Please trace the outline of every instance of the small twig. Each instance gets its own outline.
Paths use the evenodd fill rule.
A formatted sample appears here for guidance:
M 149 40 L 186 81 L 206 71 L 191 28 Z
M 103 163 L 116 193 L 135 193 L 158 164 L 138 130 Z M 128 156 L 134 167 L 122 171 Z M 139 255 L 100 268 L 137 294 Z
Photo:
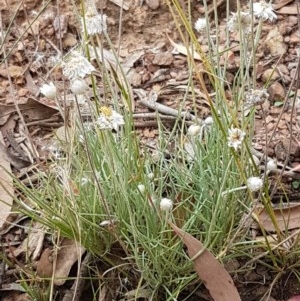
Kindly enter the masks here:
M 175 116 L 168 116 L 155 113 L 151 112 L 152 113 L 134 113 L 133 116 L 134 119 L 141 118 L 148 118 L 157 119 L 158 116 L 160 118 L 158 119 L 172 120 L 177 119 L 173 117 Z
M 197 120 L 197 117 L 196 117 L 190 113 L 185 111 L 180 112 L 177 110 L 169 107 L 165 105 L 161 104 L 150 98 L 145 98 L 139 93 L 136 94 L 140 97 L 139 98 L 141 103 L 150 109 L 154 110 L 158 112 L 166 115 L 178 117 L 179 116 L 188 120 L 193 120 L 191 121 Z M 135 92 L 138 92 L 136 89 Z

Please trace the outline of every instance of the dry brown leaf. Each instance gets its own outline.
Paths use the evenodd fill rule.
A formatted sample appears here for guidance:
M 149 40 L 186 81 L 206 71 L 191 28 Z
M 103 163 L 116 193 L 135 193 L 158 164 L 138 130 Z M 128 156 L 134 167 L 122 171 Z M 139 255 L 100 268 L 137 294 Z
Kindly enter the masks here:
M 81 258 L 85 251 L 85 249 L 78 244 L 78 243 L 73 240 L 66 238 L 64 238 L 60 246 L 60 247 L 56 260 L 56 268 L 54 274 L 54 279 L 55 277 L 54 284 L 57 285 L 62 285 L 65 283 L 66 279 L 62 279 L 67 277 L 73 265 L 77 260 Z
M 178 227 L 174 223 L 169 222 L 170 225 L 186 246 L 187 246 L 188 250 L 189 257 L 193 259 L 194 267 L 199 277 L 203 282 L 205 286 L 208 290 L 214 301 L 222 301 L 226 300 L 235 301 L 242 301 L 232 279 L 228 273 L 208 250 L 204 248 L 203 244 L 198 240 Z M 200 255 L 196 255 L 200 253 Z
M 167 37 L 169 40 L 171 44 L 179 53 L 184 55 L 187 56 L 188 56 L 188 52 L 185 46 L 180 44 L 175 43 L 167 34 Z M 190 49 L 189 51 L 192 55 L 193 53 L 193 58 L 196 60 L 202 60 L 201 56 L 196 52 L 194 50 L 192 53 Z
M 19 247 L 14 250 L 13 255 L 14 257 L 18 257 L 21 253 L 26 253 L 30 258 L 32 254 L 32 259 L 35 260 L 39 257 L 43 246 L 43 243 L 45 235 L 44 227 L 40 224 L 36 223 L 27 237 L 21 244 Z
M 27 112 L 23 115 L 27 118 L 32 121 L 33 120 L 40 120 L 47 119 L 52 115 L 57 113 L 57 108 L 56 108 L 48 103 L 42 103 L 42 101 L 36 101 L 38 100 L 29 97 L 27 103 L 21 104 L 18 105 L 21 112 L 25 111 Z M 11 114 L 17 112 L 15 105 L 5 105 L 0 103 L 0 125 L 2 125 L 6 123 Z
M 273 210 L 276 220 L 278 227 L 281 231 L 290 230 L 300 228 L 300 203 L 290 203 L 285 206 L 280 208 L 273 208 Z M 256 209 L 256 214 L 255 218 L 258 219 L 260 225 L 267 231 L 276 232 L 276 229 L 266 209 L 262 207 Z M 257 229 L 259 226 L 257 223 Z
M 295 0 L 283 0 L 282 2 L 282 0 L 278 3 L 274 4 L 272 4 L 273 9 L 276 10 L 280 9 L 281 8 L 294 1 Z
M 41 277 L 50 277 L 54 276 L 54 284 L 60 286 L 64 284 L 67 278 L 72 267 L 77 260 L 81 258 L 85 251 L 83 247 L 79 246 L 78 243 L 73 240 L 66 238 L 64 238 L 61 243 L 57 252 L 57 255 L 55 259 L 55 252 L 49 248 L 45 249 L 40 259 L 37 264 L 37 274 Z M 55 262 L 55 270 L 53 273 L 53 266 Z
M 14 191 L 13 184 L 13 180 L 10 174 L 11 172 L 10 162 L 8 161 L 7 156 L 5 152 L 4 153 L 5 149 L 4 147 L 0 147 L 0 228 L 2 227 L 10 213 L 12 204 L 13 202 L 13 195 Z M 3 145 L 2 143 L 3 137 L 2 139 L 2 135 L 0 132 L 0 144 Z
M 296 4 L 295 6 L 287 6 L 283 7 L 276 11 L 276 13 L 280 14 L 291 15 L 297 15 L 298 13 Z

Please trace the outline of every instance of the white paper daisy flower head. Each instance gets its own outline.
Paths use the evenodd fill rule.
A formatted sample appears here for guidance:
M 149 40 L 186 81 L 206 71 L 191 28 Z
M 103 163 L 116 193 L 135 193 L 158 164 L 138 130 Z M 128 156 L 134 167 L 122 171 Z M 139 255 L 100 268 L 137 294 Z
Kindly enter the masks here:
M 82 55 L 77 51 L 74 51 L 71 55 L 67 57 L 66 61 L 62 63 L 63 73 L 63 74 L 71 80 L 75 80 L 77 78 L 83 78 L 87 75 L 90 75 L 95 69 L 91 63 Z
M 170 199 L 166 198 L 162 198 L 160 202 L 160 209 L 163 211 L 168 211 L 172 210 L 173 206 L 173 201 Z
M 249 178 L 248 178 L 247 182 L 247 186 L 250 191 L 255 192 L 260 190 L 263 186 L 263 180 L 261 178 L 257 177 L 251 177 Z
M 100 108 L 100 112 L 101 112 L 96 122 L 100 129 L 106 129 L 118 131 L 120 126 L 124 125 L 125 124 L 123 116 L 118 113 L 111 108 L 104 106 Z
M 83 30 L 84 30 L 84 25 L 85 23 L 87 35 L 91 35 L 100 34 L 107 31 L 107 22 L 106 24 L 107 16 L 104 14 L 98 14 L 97 10 L 92 7 L 88 7 L 84 17 L 81 18 L 81 22 Z
M 197 32 L 198 31 L 200 33 L 204 31 L 207 27 L 207 23 L 205 18 L 198 18 L 194 25 L 194 26 Z
M 248 12 L 240 12 L 238 13 L 230 13 L 232 14 L 227 23 L 228 30 L 231 32 L 239 32 L 240 28 L 245 34 L 247 34 L 251 32 L 251 26 L 252 18 L 250 13 Z
M 237 150 L 241 147 L 243 141 L 246 134 L 241 130 L 237 128 L 231 127 L 231 129 L 229 129 L 228 136 L 228 145 L 229 147 L 233 147 L 236 151 Z
M 247 108 L 262 104 L 269 98 L 269 94 L 268 94 L 266 89 L 251 89 L 251 90 L 245 93 L 245 104 Z
M 50 84 L 42 84 L 44 85 L 40 88 L 40 92 L 46 97 L 50 99 L 55 99 L 57 93 L 57 89 L 53 83 L 53 82 L 48 83 Z
M 263 20 L 268 20 L 272 22 L 276 20 L 277 19 L 277 15 L 275 13 L 271 3 L 268 3 L 263 0 L 259 1 L 261 2 L 257 2 L 253 3 L 253 12 L 254 16 L 255 16 L 262 19 Z

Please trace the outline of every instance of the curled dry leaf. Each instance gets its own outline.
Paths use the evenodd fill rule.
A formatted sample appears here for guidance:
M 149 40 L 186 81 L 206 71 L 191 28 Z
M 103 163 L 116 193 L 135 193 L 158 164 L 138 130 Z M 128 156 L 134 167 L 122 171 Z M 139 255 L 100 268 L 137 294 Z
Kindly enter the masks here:
M 179 236 L 188 249 L 188 253 L 189 257 L 193 260 L 195 270 L 199 277 L 203 282 L 205 286 L 208 290 L 214 300 L 215 301 L 222 301 L 226 300 L 235 301 L 242 301 L 232 279 L 229 274 L 225 269 L 211 253 L 205 248 L 201 242 L 192 236 L 176 226 L 174 223 L 168 222 L 176 234 L 178 236 Z

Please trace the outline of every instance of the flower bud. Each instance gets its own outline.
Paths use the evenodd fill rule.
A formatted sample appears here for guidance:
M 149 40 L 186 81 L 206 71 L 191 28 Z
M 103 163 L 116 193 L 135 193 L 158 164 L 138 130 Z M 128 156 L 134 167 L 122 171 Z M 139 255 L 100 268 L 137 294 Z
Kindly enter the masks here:
M 268 161 L 267 164 L 267 170 L 269 171 L 273 171 L 277 169 L 277 162 L 276 164 L 275 160 L 272 159 Z
M 173 201 L 167 198 L 162 198 L 160 202 L 160 209 L 163 211 L 170 211 L 173 207 Z
M 55 99 L 57 92 L 57 90 L 53 83 L 54 82 L 50 82 L 50 84 L 42 84 L 44 85 L 40 88 L 40 92 L 45 96 L 50 99 Z
M 247 186 L 249 189 L 249 190 L 253 192 L 258 191 L 263 187 L 263 180 L 258 177 L 250 177 L 247 181 Z
M 71 88 L 72 93 L 76 94 L 77 95 L 84 94 L 87 89 L 88 89 L 88 85 L 86 84 L 85 80 L 80 78 L 75 78 L 71 83 L 70 90 Z
M 142 195 L 145 191 L 146 190 L 145 185 L 141 184 L 140 184 L 137 186 L 139 191 L 140 191 L 140 192 Z
M 200 132 L 201 128 L 199 125 L 194 124 L 189 127 L 187 132 L 189 136 L 193 137 L 197 136 Z

